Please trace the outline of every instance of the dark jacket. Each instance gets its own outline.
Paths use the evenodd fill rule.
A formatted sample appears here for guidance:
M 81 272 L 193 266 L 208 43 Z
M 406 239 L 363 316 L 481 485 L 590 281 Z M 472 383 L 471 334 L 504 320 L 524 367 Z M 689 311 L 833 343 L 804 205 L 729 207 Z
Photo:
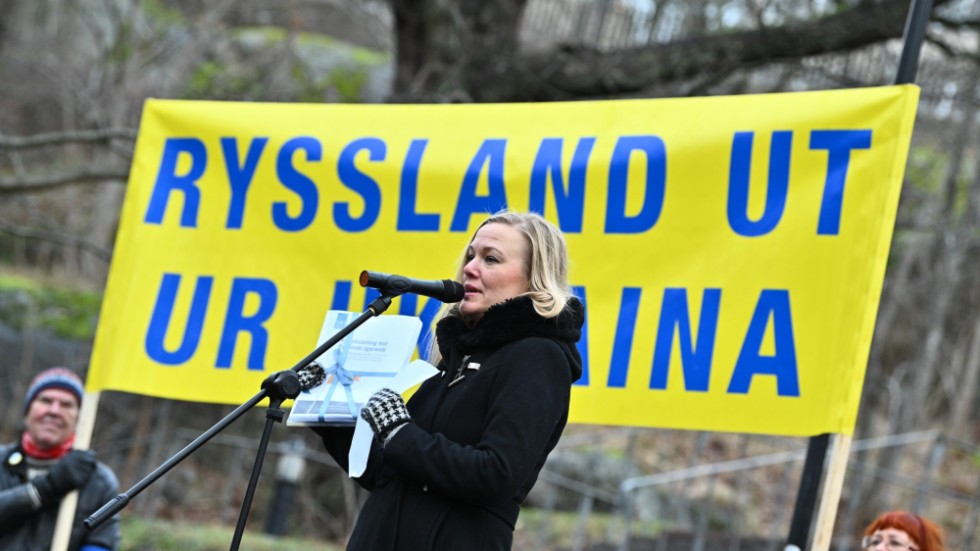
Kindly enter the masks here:
M 549 452 L 555 447 L 566 424 L 571 384 L 582 375 L 582 362 L 574 343 L 579 340 L 584 319 L 584 307 L 574 298 L 557 318 L 545 319 L 536 313 L 529 298 L 519 297 L 491 307 L 473 328 L 469 328 L 452 315 L 438 322 L 436 333 L 443 359 L 438 366 L 442 373 L 422 383 L 407 405 L 414 422 L 402 427 L 383 448 L 374 444 L 365 474 L 357 482 L 372 492 L 361 511 L 347 548 L 351 550 L 510 550 L 520 505 L 534 484 Z M 319 430 L 326 447 L 345 470 L 352 430 Z
M 4 461 L 0 467 L 0 550 L 45 551 L 50 549 L 59 510 L 59 504 L 36 510 L 28 491 L 26 473 L 26 461 L 18 444 L 0 446 L 0 460 Z M 84 545 L 100 546 L 109 549 L 117 549 L 119 541 L 119 522 L 117 515 L 90 532 L 82 523 L 85 519 L 118 495 L 118 481 L 111 469 L 99 462 L 97 468 L 85 486 L 80 489 L 69 545 L 69 551 L 77 551 Z

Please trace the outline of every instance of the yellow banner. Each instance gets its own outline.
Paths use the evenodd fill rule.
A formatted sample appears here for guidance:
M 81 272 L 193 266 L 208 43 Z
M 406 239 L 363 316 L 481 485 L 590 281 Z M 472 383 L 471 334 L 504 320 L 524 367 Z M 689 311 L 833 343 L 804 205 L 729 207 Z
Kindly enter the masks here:
M 503 207 L 541 212 L 565 232 L 572 258 L 572 282 L 588 307 L 582 350 L 586 373 L 573 390 L 571 422 L 798 435 L 853 431 L 918 98 L 918 88 L 908 85 L 854 90 L 682 99 L 486 105 L 325 105 L 232 103 L 150 100 L 145 106 L 87 385 L 89 390 L 117 390 L 183 400 L 238 404 L 253 396 L 268 373 L 292 366 L 313 350 L 327 309 L 362 311 L 372 296 L 356 283 L 362 269 L 426 279 L 450 279 L 468 238 L 487 213 Z M 408 294 L 393 303 L 390 313 L 419 315 L 427 325 L 439 303 Z

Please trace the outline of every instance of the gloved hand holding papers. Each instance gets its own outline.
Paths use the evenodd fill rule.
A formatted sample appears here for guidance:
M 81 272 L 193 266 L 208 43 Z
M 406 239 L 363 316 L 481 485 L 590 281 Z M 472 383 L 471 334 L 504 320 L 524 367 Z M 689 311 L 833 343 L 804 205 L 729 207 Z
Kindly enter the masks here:
M 324 368 L 327 377 L 323 383 L 297 396 L 286 422 L 290 426 L 313 425 L 355 425 L 361 407 L 373 393 L 385 386 L 402 392 L 422 379 L 403 388 L 391 386 L 395 377 L 405 370 L 415 348 L 422 323 L 416 316 L 384 315 L 369 319 L 314 361 Z M 327 314 L 317 343 L 322 344 L 357 317 L 358 313 L 331 310 Z
M 348 458 L 348 473 L 351 478 L 359 477 L 365 471 L 372 441 L 374 434 L 367 421 L 359 417 L 356 426 L 353 439 Z M 384 385 L 402 394 L 407 390 L 439 372 L 436 368 L 424 360 L 416 360 L 408 365 L 397 375 Z

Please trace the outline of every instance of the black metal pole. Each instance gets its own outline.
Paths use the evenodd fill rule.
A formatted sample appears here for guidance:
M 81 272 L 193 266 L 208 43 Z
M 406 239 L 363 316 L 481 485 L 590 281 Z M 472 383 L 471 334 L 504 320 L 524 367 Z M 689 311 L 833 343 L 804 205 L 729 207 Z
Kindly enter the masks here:
M 932 7 L 932 0 L 912 0 L 904 31 L 903 44 L 898 70 L 896 75 L 895 84 L 907 84 L 915 82 L 921 47 L 925 38 L 926 30 Z
M 239 517 L 230 547 L 230 551 L 238 551 L 243 535 L 248 516 L 264 461 L 269 441 L 274 424 L 282 421 L 285 417 L 285 412 L 280 409 L 284 396 L 270 396 L 270 404 L 266 412 L 266 421 L 245 495 Z M 379 315 L 387 309 L 393 297 L 389 295 L 382 295 L 375 299 L 365 312 L 330 338 L 297 365 L 304 366 L 315 360 L 324 352 L 370 318 Z M 295 398 L 298 393 L 286 397 Z
M 814 515 L 814 509 L 824 468 L 824 464 L 830 436 L 829 434 L 822 434 L 810 438 L 787 543 L 786 549 L 808 549 L 810 533 Z M 903 35 L 903 45 L 894 84 L 914 84 L 922 45 L 924 40 L 932 6 L 932 0 L 911 0 L 909 11 Z
M 120 494 L 105 504 L 97 511 L 84 520 L 84 525 L 91 530 L 97 527 L 123 509 L 129 502 L 134 497 L 184 459 L 261 401 L 267 396 L 267 391 L 263 388 L 259 393 L 233 411 L 141 480 L 135 484 L 128 490 Z
M 274 398 L 266 388 L 262 388 L 257 394 L 229 414 L 129 489 L 113 498 L 85 520 L 84 525 L 91 530 L 97 527 L 124 508 L 130 500 L 196 450 L 254 406 L 267 397 Z M 390 305 L 394 295 L 382 295 L 375 299 L 365 312 L 331 337 L 300 361 L 291 369 L 295 371 L 307 366 L 351 332 L 372 317 L 377 316 L 384 312 Z
M 285 417 L 285 413 L 280 407 L 282 400 L 278 399 L 271 402 L 266 414 L 266 421 L 247 488 L 243 501 L 239 517 L 230 547 L 230 551 L 238 551 L 243 535 L 248 515 L 263 465 L 266 452 L 274 423 L 279 422 Z
M 802 550 L 808 548 L 808 542 L 823 470 L 830 434 L 825 433 L 810 438 L 804 463 L 802 475 L 792 518 L 787 544 Z

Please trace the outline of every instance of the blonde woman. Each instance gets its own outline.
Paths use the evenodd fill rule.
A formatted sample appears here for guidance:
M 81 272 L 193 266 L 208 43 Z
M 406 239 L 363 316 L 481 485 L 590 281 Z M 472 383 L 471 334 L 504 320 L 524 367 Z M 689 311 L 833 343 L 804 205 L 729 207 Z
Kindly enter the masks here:
M 573 296 L 567 279 L 568 255 L 561 231 L 537 214 L 502 211 L 485 220 L 467 244 L 456 278 L 466 289 L 461 303 L 445 307 L 437 318 L 431 360 L 442 373 L 424 382 L 406 405 L 394 391 L 383 389 L 367 402 L 361 412 L 376 435 L 367 470 L 358 483 L 371 491 L 348 543 L 347 550 L 510 550 L 521 503 L 535 482 L 548 454 L 555 446 L 566 424 L 571 386 L 582 374 L 582 362 L 576 347 L 584 320 L 584 306 Z M 316 429 L 330 452 L 344 468 L 350 444 L 350 429 Z

